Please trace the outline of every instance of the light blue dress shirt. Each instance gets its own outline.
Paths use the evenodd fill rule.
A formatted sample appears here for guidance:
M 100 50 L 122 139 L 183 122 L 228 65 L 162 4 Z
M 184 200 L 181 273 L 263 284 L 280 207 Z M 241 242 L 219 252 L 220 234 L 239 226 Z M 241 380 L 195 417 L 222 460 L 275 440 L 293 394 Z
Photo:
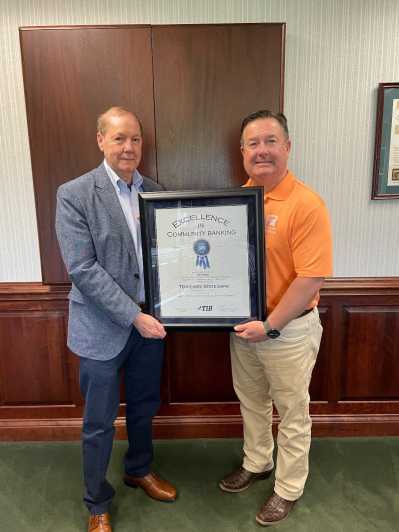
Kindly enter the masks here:
M 143 178 L 137 170 L 133 173 L 133 179 L 131 188 L 129 188 L 126 182 L 117 175 L 115 171 L 111 168 L 104 159 L 104 165 L 108 175 L 113 185 L 122 209 L 132 237 L 135 247 L 139 267 L 140 283 L 139 291 L 140 297 L 140 302 L 144 302 L 145 298 L 143 264 L 141 239 L 140 216 L 138 194 L 142 190 Z

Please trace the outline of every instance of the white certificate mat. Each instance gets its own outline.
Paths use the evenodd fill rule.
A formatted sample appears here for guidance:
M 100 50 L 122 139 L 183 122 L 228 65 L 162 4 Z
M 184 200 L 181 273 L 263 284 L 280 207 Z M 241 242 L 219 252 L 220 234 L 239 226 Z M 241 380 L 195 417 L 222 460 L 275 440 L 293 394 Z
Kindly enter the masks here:
M 390 140 L 389 160 L 388 167 L 388 175 L 387 186 L 399 186 L 399 99 L 393 99 L 392 106 L 392 118 Z
M 251 316 L 248 234 L 248 213 L 247 205 L 191 207 L 155 209 L 155 226 L 157 245 L 159 296 L 160 318 L 212 317 L 247 317 Z

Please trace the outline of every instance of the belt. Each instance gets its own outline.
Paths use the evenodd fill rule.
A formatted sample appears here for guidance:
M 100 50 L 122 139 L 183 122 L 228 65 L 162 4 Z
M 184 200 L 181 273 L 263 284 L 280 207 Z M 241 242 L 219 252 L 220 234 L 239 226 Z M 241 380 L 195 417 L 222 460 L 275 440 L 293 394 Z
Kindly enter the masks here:
M 307 309 L 300 314 L 300 315 L 295 318 L 296 319 L 303 317 L 308 314 L 314 310 L 314 307 L 313 307 L 309 309 Z

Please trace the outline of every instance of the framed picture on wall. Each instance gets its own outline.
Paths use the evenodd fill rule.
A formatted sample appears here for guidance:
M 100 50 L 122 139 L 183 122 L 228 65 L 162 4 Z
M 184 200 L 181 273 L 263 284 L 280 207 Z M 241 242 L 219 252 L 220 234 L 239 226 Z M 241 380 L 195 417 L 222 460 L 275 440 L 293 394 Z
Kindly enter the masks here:
M 374 165 L 372 189 L 372 199 L 390 199 L 399 198 L 399 82 L 395 83 L 380 83 L 378 90 L 377 114 L 375 144 Z
M 261 187 L 222 190 L 139 193 L 141 230 L 147 311 L 165 325 L 171 327 L 215 327 L 230 328 L 241 322 L 264 319 L 265 305 L 263 191 Z

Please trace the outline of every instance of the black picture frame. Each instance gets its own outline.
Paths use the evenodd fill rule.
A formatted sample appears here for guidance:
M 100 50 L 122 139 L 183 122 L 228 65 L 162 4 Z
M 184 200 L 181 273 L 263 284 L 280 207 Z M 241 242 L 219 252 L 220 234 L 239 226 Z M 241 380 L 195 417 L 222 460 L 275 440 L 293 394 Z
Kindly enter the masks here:
M 376 122 L 375 145 L 373 175 L 372 190 L 371 199 L 375 200 L 388 199 L 399 199 L 399 166 L 397 153 L 399 136 L 399 82 L 380 83 L 378 87 L 377 116 Z M 390 165 L 390 156 L 396 149 L 396 164 Z M 393 147 L 392 145 L 392 139 L 396 139 Z
M 265 272 L 263 193 L 262 187 L 244 187 L 224 190 L 143 192 L 139 194 L 144 273 L 147 311 L 167 327 L 183 327 L 231 328 L 240 322 L 265 319 Z

